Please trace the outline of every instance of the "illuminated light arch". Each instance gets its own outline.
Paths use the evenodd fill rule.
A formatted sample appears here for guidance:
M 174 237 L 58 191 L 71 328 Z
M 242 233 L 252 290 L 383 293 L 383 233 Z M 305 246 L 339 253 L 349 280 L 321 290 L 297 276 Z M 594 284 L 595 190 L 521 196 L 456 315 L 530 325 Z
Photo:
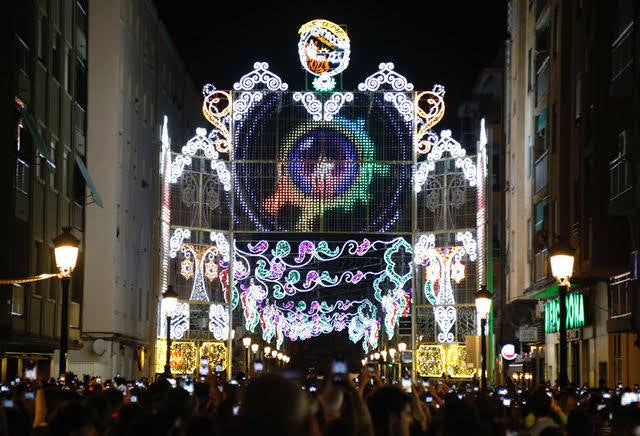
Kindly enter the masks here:
M 453 283 L 465 279 L 465 261 L 483 263 L 484 235 L 458 231 L 453 247 L 431 247 L 427 265 L 414 264 L 402 269 L 397 265 L 412 248 L 404 237 L 382 241 L 350 240 L 352 233 L 416 234 L 415 227 L 406 230 L 407 216 L 412 216 L 416 193 L 430 196 L 428 180 L 447 151 L 461 171 L 456 186 L 479 186 L 486 177 L 486 155 L 479 156 L 477 166 L 446 129 L 438 135 L 431 129 L 444 117 L 444 87 L 436 84 L 431 91 L 417 92 L 391 62 L 379 64 L 379 70 L 358 85 L 359 92 L 330 92 L 336 85 L 334 77 L 348 66 L 350 46 L 342 46 L 342 63 L 324 56 L 326 49 L 350 40 L 342 28 L 325 20 L 314 20 L 300 27 L 300 59 L 304 68 L 312 67 L 316 92 L 286 92 L 289 86 L 270 70 L 267 62 L 255 62 L 253 71 L 241 77 L 231 91 L 221 91 L 208 84 L 203 89 L 202 113 L 214 129 L 199 129 L 170 165 L 165 165 L 170 149 L 163 130 L 163 175 L 170 176 L 173 183 L 186 177 L 184 169 L 198 152 L 211 160 L 211 170 L 229 193 L 229 242 L 211 233 L 212 246 L 185 244 L 193 232 L 209 231 L 208 225 L 192 227 L 191 223 L 171 222 L 177 231 L 168 238 L 165 252 L 172 257 L 189 252 L 191 264 L 172 262 L 171 267 L 179 266 L 188 278 L 206 284 L 206 280 L 220 279 L 225 300 L 201 305 L 202 313 L 192 309 L 193 324 L 202 324 L 211 338 L 223 340 L 228 337 L 230 313 L 240 304 L 247 330 L 261 330 L 263 339 L 282 345 L 284 340 L 301 340 L 334 331 L 346 331 L 353 342 L 361 341 L 364 352 L 378 346 L 380 331 L 392 339 L 399 317 L 410 313 L 412 272 L 433 267 L 431 287 L 442 287 L 442 293 L 433 291 L 430 299 L 442 301 L 433 308 L 444 356 L 449 356 L 450 324 L 467 325 L 467 312 L 455 313 Z M 329 264 L 350 255 L 350 262 L 372 251 L 379 250 L 377 268 Z M 163 209 L 163 235 L 169 235 L 169 218 L 182 216 Z M 311 135 L 333 134 L 337 137 L 313 147 Z M 250 234 L 272 232 L 292 233 L 291 239 L 279 240 L 282 236 L 257 236 L 255 242 Z M 329 234 L 343 233 L 334 240 L 309 241 L 301 234 L 313 232 L 317 238 L 330 238 Z M 203 286 L 192 289 L 191 297 L 202 299 Z M 451 200 L 453 208 L 466 199 L 460 194 Z M 311 43 L 322 37 L 329 43 L 326 48 Z M 203 261 L 208 255 L 222 258 L 217 262 Z M 360 293 L 338 294 L 353 287 Z M 483 216 L 479 211 L 477 216 L 479 233 Z M 298 244 L 298 253 L 291 253 L 291 244 Z

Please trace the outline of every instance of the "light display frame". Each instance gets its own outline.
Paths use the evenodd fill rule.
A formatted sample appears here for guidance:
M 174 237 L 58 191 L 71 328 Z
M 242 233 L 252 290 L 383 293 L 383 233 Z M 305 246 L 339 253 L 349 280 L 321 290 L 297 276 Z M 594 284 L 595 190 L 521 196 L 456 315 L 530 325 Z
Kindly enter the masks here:
M 230 341 L 229 332 L 240 309 L 244 330 L 259 331 L 264 340 L 282 347 L 284 340 L 301 340 L 335 331 L 347 333 L 353 342 L 361 341 L 365 353 L 396 336 L 399 316 L 412 316 L 415 332 L 427 340 L 415 346 L 444 346 L 445 363 L 464 354 L 457 345 L 475 330 L 475 312 L 466 295 L 485 278 L 485 232 L 486 136 L 483 123 L 478 156 L 473 156 L 445 130 L 437 134 L 432 128 L 444 117 L 444 87 L 438 84 L 428 91 L 419 91 L 389 62 L 384 62 L 353 91 L 335 90 L 335 76 L 346 70 L 350 55 L 349 38 L 340 27 L 326 20 L 314 20 L 300 27 L 300 48 L 332 31 L 334 46 L 342 50 L 342 59 L 325 71 L 308 72 L 316 76 L 315 91 L 290 91 L 288 85 L 261 60 L 229 90 L 220 90 L 211 84 L 204 85 L 202 111 L 211 128 L 199 128 L 183 147 L 171 148 L 165 119 L 160 171 L 163 179 L 162 239 L 162 287 L 173 277 L 185 309 L 171 322 L 172 339 L 188 339 L 199 347 L 205 342 Z M 358 252 L 379 251 L 380 269 L 359 270 L 354 262 Z M 320 264 L 340 260 L 345 252 L 351 256 L 349 265 L 304 270 L 304 260 L 313 257 Z M 408 259 L 402 273 L 394 270 L 390 246 L 399 245 Z M 366 285 L 356 291 L 329 292 L 348 283 Z M 309 50 L 299 51 L 303 68 L 309 67 Z M 285 261 L 295 246 L 301 263 Z M 205 325 L 207 330 L 190 331 L 194 322 Z M 163 321 L 158 322 L 158 338 L 163 338 Z M 442 284 L 442 294 L 427 289 Z M 176 332 L 184 328 L 185 319 L 188 331 L 181 336 Z M 455 369 L 461 377 L 469 373 Z

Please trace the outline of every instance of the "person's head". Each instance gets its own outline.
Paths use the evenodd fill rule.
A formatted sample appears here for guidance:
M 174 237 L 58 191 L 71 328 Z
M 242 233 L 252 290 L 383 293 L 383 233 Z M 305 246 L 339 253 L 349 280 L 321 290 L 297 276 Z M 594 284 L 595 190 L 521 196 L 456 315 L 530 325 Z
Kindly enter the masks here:
M 374 390 L 367 398 L 367 404 L 374 428 L 377 435 L 394 436 L 408 436 L 412 420 L 411 407 L 411 399 L 409 395 L 397 386 L 391 385 L 385 385 Z
M 49 427 L 53 436 L 58 436 L 68 435 L 77 436 L 98 435 L 93 419 L 93 415 L 88 407 L 80 400 L 67 401 L 60 405 L 54 413 L 51 420 Z
M 266 374 L 261 376 L 251 379 L 246 388 L 244 399 L 239 412 L 241 423 L 242 433 L 246 435 L 259 434 L 265 436 L 272 435 L 287 436 L 308 435 L 317 432 L 310 410 L 307 397 L 304 391 L 292 381 L 278 374 Z
M 449 436 L 468 435 L 472 429 L 473 435 L 487 435 L 489 422 L 485 422 L 481 419 L 479 409 L 475 402 L 467 398 L 460 399 L 457 395 L 453 396 L 447 396 L 442 411 L 441 429 L 444 436 Z
M 567 415 L 573 410 L 577 407 L 577 395 L 575 389 L 566 389 L 568 390 L 563 390 L 557 395 L 556 400 L 563 411 Z
M 595 430 L 593 418 L 591 414 L 584 408 L 576 408 L 568 414 L 566 432 L 567 436 L 593 436 Z
M 534 416 L 538 417 L 542 417 L 550 415 L 551 410 L 551 398 L 545 388 L 539 387 L 534 390 L 530 395 L 527 404 Z

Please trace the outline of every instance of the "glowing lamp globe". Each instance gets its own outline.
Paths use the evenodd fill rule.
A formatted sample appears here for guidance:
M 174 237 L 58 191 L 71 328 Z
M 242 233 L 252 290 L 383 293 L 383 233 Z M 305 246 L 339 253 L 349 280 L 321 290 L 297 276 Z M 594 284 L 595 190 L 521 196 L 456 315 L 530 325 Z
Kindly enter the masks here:
M 491 310 L 491 306 L 492 300 L 491 295 L 486 288 L 486 285 L 481 285 L 480 289 L 477 293 L 475 299 L 476 309 L 481 318 L 486 318 Z
M 574 258 L 574 250 L 566 241 L 560 240 L 558 244 L 555 245 L 551 251 L 550 258 L 550 262 L 552 273 L 552 275 L 562 282 L 572 276 L 573 272 Z
M 162 307 L 166 317 L 172 317 L 176 309 L 178 300 L 178 294 L 173 290 L 173 286 L 169 285 L 166 290 L 162 295 Z
M 60 273 L 64 277 L 69 277 L 76 265 L 78 254 L 80 241 L 71 232 L 71 227 L 63 227 L 63 233 L 58 236 L 53 240 L 56 265 Z
M 249 336 L 245 336 L 242 338 L 242 342 L 245 348 L 249 348 L 251 344 L 251 337 Z

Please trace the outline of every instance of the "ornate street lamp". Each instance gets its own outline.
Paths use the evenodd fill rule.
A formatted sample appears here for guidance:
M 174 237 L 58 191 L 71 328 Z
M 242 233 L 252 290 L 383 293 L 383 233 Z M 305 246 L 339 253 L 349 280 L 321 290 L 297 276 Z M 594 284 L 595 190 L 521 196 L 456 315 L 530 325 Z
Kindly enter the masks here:
M 162 307 L 166 320 L 166 356 L 164 370 L 164 374 L 167 378 L 171 377 L 171 367 L 170 363 L 171 353 L 171 322 L 177 306 L 178 298 L 178 294 L 174 291 L 173 286 L 169 285 L 166 290 L 162 295 Z
M 71 227 L 64 227 L 63 232 L 53 240 L 56 265 L 58 269 L 62 287 L 60 348 L 59 365 L 59 376 L 66 373 L 68 353 L 69 304 L 69 290 L 71 274 L 76 265 L 78 254 L 80 241 L 71 232 Z
M 559 282 L 558 292 L 559 298 L 559 373 L 559 383 L 561 387 L 565 387 L 568 382 L 567 367 L 567 307 L 566 302 L 567 294 L 570 284 L 570 279 L 573 273 L 574 255 L 574 250 L 564 238 L 559 238 L 557 243 L 551 251 L 550 258 L 551 269 L 553 276 L 557 278 Z
M 485 334 L 487 319 L 491 309 L 492 298 L 485 285 L 481 285 L 479 290 L 476 294 L 475 301 L 477 313 L 480 317 L 481 325 L 480 324 L 481 336 L 481 387 L 482 391 L 486 391 L 487 387 L 486 369 L 487 365 L 487 354 Z

